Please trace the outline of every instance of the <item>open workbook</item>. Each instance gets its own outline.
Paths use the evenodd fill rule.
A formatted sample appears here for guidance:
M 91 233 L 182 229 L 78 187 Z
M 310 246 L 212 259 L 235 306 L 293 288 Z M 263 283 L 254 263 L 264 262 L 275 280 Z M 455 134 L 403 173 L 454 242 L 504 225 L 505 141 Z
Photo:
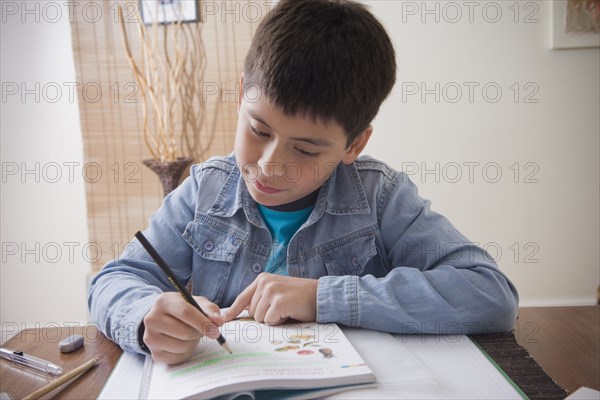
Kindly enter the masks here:
M 346 386 L 327 389 L 316 389 L 311 392 L 300 390 L 279 391 L 269 398 L 274 399 L 288 398 L 293 394 L 302 398 L 324 397 L 344 400 L 415 399 L 458 399 L 462 400 L 467 399 L 521 399 L 526 397 L 468 337 L 459 335 L 438 336 L 432 335 L 403 335 L 341 326 L 343 332 L 352 345 L 367 363 L 377 378 L 377 382 L 373 384 Z M 140 386 L 145 387 L 148 381 L 147 377 L 142 381 L 146 356 L 124 352 L 118 362 L 98 398 L 102 400 L 137 400 L 140 396 Z M 258 398 L 273 393 L 273 391 L 260 391 L 253 394 Z M 248 333 L 246 337 L 252 340 L 250 328 L 246 328 Z M 331 390 L 331 393 L 323 393 L 322 390 Z M 332 333 L 328 330 L 325 337 Z
M 234 395 L 241 392 L 250 398 L 280 398 L 284 395 L 289 398 L 312 398 L 360 387 L 375 382 L 376 378 L 368 366 L 336 324 L 299 323 L 270 326 L 258 323 L 246 316 L 224 324 L 220 330 L 234 353 L 230 354 L 220 347 L 216 340 L 203 339 L 199 345 L 196 353 L 186 362 L 173 366 L 157 363 L 148 356 L 145 361 L 140 397 L 150 399 L 210 398 L 226 395 Z M 276 390 L 286 389 L 284 393 Z

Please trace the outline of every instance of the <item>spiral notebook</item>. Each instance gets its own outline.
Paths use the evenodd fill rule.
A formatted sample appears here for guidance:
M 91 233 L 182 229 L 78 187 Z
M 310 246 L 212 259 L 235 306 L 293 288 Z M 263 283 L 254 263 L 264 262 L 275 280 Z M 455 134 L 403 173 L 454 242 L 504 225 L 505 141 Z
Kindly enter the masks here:
M 202 340 L 193 356 L 186 362 L 173 366 L 154 362 L 150 357 L 146 358 L 140 394 L 140 398 L 150 399 L 212 398 L 220 396 L 243 394 L 249 398 L 280 398 L 285 393 L 286 398 L 312 398 L 357 388 L 377 381 L 372 371 L 336 324 L 298 323 L 273 326 L 257 323 L 252 318 L 243 317 L 229 322 L 221 327 L 221 332 L 234 353 L 230 354 L 221 348 L 215 340 L 209 339 Z

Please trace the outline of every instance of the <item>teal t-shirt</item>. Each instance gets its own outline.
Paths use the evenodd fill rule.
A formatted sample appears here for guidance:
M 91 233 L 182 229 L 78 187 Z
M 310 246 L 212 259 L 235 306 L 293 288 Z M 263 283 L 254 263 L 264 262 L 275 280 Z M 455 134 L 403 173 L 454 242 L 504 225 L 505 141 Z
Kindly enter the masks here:
M 271 234 L 273 242 L 270 256 L 265 271 L 271 273 L 283 275 L 288 275 L 287 262 L 287 248 L 290 241 L 295 233 L 308 218 L 315 205 L 296 211 L 277 211 L 258 204 L 259 210 Z

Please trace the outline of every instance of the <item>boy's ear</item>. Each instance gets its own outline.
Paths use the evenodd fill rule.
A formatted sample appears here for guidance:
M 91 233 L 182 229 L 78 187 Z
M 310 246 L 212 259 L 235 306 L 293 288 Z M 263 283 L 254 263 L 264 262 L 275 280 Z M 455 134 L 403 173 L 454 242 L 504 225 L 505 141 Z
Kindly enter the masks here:
M 342 161 L 345 164 L 350 164 L 355 161 L 367 144 L 373 132 L 373 128 L 371 124 L 369 127 L 359 134 L 348 147 L 345 151 Z
M 238 96 L 237 109 L 238 114 L 239 114 L 240 108 L 242 103 L 244 86 L 243 77 L 243 71 L 240 78 L 240 83 Z

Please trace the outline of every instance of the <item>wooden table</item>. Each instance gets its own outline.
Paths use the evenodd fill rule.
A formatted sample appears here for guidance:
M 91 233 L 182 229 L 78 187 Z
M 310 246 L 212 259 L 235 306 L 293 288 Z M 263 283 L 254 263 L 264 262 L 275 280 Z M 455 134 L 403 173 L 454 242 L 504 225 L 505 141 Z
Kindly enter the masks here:
M 587 386 L 600 391 L 599 377 L 600 373 L 600 306 L 580 307 L 521 308 L 515 331 L 515 335 L 519 344 L 526 348 L 551 377 L 560 385 L 571 392 L 582 386 Z M 58 389 L 43 398 L 86 399 L 93 399 L 98 396 L 121 354 L 120 348 L 106 338 L 91 325 L 86 327 L 29 329 L 22 331 L 5 343 L 3 347 L 28 353 L 61 365 L 66 373 L 90 359 L 96 357 L 100 359 L 99 364 L 78 379 L 66 386 Z M 0 391 L 10 393 L 14 399 L 21 398 L 55 379 L 45 374 L 33 372 L 1 358 L 0 363 Z M 58 349 L 58 342 L 72 334 L 82 334 L 85 339 L 85 346 L 69 354 L 61 354 Z
M 559 307 L 519 308 L 519 315 L 515 329 L 515 335 L 517 342 L 527 350 L 551 378 L 562 387 L 571 393 L 581 386 L 586 386 L 600 391 L 600 306 L 588 306 L 586 307 Z
M 63 375 L 92 358 L 99 358 L 98 364 L 79 378 L 43 397 L 44 398 L 79 399 L 95 399 L 99 394 L 122 352 L 120 348 L 106 337 L 93 326 L 85 326 L 75 327 L 28 329 L 21 331 L 1 346 L 13 350 L 19 350 L 59 365 L 63 367 Z M 5 359 L 0 359 L 0 392 L 7 392 L 15 399 L 20 399 L 54 380 L 54 376 L 43 373 L 17 365 Z M 62 354 L 59 350 L 59 341 L 73 334 L 79 334 L 83 336 L 85 341 L 84 346 L 71 353 Z

